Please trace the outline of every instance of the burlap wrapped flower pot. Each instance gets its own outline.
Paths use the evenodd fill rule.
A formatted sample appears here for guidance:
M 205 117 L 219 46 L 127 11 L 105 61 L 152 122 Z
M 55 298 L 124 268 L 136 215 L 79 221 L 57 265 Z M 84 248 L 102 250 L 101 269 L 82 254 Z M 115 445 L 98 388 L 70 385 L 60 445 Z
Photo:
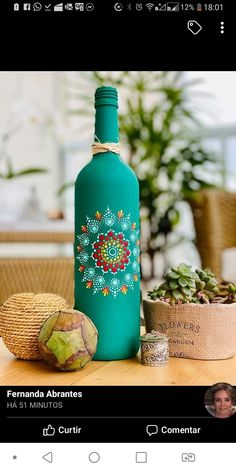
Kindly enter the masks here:
M 169 339 L 169 348 L 170 356 L 196 359 L 209 360 L 225 359 L 233 357 L 236 353 L 236 303 L 228 304 L 182 304 L 170 305 L 164 302 L 155 301 L 146 298 L 143 302 L 145 323 L 147 332 L 154 330 L 161 332 L 167 335 Z

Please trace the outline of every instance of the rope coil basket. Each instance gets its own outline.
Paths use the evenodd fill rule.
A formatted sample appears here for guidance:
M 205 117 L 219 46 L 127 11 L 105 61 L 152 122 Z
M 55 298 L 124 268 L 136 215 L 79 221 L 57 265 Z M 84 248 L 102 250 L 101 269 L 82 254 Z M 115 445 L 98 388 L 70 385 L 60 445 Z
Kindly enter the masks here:
M 67 302 L 61 297 L 57 295 L 48 293 L 40 293 L 38 294 L 30 293 L 13 294 L 2 306 L 0 310 L 0 332 L 4 343 L 11 353 L 20 359 L 31 360 L 40 360 L 43 356 L 39 353 L 38 346 L 38 335 L 41 327 L 44 322 L 50 315 L 59 310 L 69 308 Z

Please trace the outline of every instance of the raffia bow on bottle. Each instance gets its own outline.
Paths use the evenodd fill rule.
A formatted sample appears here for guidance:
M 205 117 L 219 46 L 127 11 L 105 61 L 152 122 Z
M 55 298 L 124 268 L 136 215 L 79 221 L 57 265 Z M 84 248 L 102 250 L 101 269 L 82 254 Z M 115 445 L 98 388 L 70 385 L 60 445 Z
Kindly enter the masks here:
M 111 152 L 116 154 L 120 154 L 120 143 L 114 143 L 110 142 L 102 143 L 98 142 L 94 142 L 92 145 L 92 154 L 94 155 L 100 153 Z M 96 140 L 96 137 L 95 138 Z

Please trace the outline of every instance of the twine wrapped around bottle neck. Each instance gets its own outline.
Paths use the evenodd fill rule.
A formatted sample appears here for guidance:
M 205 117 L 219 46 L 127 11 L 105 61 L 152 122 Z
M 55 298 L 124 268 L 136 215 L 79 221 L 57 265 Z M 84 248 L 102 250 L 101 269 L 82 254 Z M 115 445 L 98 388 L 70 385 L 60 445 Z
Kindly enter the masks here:
M 115 143 L 105 142 L 107 143 L 94 142 L 92 145 L 92 154 L 94 155 L 100 153 L 111 152 L 116 154 L 120 154 L 120 143 Z

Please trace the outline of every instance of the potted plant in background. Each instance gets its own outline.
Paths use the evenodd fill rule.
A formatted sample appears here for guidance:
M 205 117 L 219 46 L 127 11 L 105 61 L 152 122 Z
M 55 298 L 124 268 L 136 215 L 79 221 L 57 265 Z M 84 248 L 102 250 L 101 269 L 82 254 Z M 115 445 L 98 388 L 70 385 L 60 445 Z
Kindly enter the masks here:
M 16 194 L 19 190 L 15 184 L 15 179 L 26 176 L 45 173 L 47 172 L 47 168 L 37 167 L 32 167 L 16 170 L 13 166 L 11 157 L 8 149 L 11 140 L 19 130 L 21 127 L 21 122 L 13 116 L 10 120 L 10 123 L 2 133 L 0 144 L 0 182 L 1 200 L 4 205 L 4 198 L 5 200 L 5 212 L 14 214 L 14 205 L 21 203 L 21 196 Z M 31 186 L 31 195 L 29 200 L 32 204 L 32 210 L 39 210 L 38 203 L 36 196 L 36 190 L 34 186 Z M 10 184 L 14 179 L 14 189 Z
M 143 301 L 145 325 L 148 333 L 154 330 L 162 332 L 168 336 L 171 356 L 199 359 L 223 359 L 233 357 L 236 353 L 236 285 L 231 283 L 218 283 L 214 275 L 209 269 L 193 271 L 189 265 L 183 263 L 167 271 L 164 282 L 159 286 L 148 292 L 148 297 Z
M 0 175 L 0 179 L 8 180 L 26 175 L 38 173 L 43 173 L 47 171 L 47 169 L 39 167 L 35 167 L 25 168 L 17 171 L 13 168 L 8 148 L 10 142 L 19 131 L 27 117 L 29 123 L 37 124 L 40 126 L 49 126 L 50 122 L 45 121 L 48 117 L 44 118 L 45 123 L 40 123 L 40 118 L 42 122 L 42 117 L 37 118 L 35 110 L 28 110 L 25 104 L 26 110 L 20 111 L 15 110 L 9 118 L 6 126 L 1 135 L 0 144 L 0 162 L 1 168 Z M 16 104 L 15 107 L 17 110 L 17 105 L 23 107 L 22 104 Z M 21 115 L 24 112 L 26 116 Z M 38 119 L 39 123 L 36 123 Z
M 77 120 L 81 118 L 90 120 L 93 115 L 93 106 L 90 89 L 87 94 L 88 88 L 106 85 L 112 85 L 118 88 L 121 99 L 121 107 L 119 111 L 119 118 L 121 139 L 127 146 L 127 162 L 134 170 L 139 179 L 140 189 L 141 218 L 142 230 L 142 279 L 150 280 L 156 276 L 161 277 L 169 265 L 167 256 L 168 250 L 186 239 L 186 234 L 175 231 L 184 218 L 181 207 L 181 203 L 194 195 L 196 191 L 214 186 L 212 175 L 219 175 L 219 164 L 216 156 L 206 151 L 196 137 L 201 124 L 197 121 L 195 110 L 196 104 L 193 100 L 195 81 L 186 81 L 182 72 L 112 72 L 99 72 L 77 73 L 67 87 L 68 113 Z M 163 264 L 163 272 L 157 274 L 155 268 L 155 259 L 158 254 L 162 254 Z M 61 192 L 75 183 L 66 184 L 61 188 Z

